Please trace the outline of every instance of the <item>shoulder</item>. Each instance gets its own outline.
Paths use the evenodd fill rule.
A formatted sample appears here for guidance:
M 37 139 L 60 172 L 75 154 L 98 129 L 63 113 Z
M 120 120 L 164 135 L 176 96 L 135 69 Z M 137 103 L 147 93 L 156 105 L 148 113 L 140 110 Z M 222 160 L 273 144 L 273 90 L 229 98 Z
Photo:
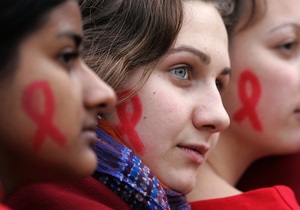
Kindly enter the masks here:
M 53 183 L 33 184 L 25 186 L 19 189 L 11 196 L 5 201 L 7 205 L 14 209 L 48 210 L 52 209 L 61 210 L 70 209 L 74 210 L 95 209 L 129 209 L 129 206 L 118 196 L 112 191 L 102 184 L 90 176 L 89 178 L 79 181 L 75 182 L 57 183 Z

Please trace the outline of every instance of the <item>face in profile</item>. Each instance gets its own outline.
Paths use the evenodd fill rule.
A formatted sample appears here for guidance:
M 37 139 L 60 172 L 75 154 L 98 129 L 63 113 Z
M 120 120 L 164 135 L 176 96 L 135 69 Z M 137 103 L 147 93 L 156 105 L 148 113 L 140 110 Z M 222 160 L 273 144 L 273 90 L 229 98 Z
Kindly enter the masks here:
M 22 41 L 19 48 L 18 64 L 14 74 L 11 79 L 1 84 L 0 97 L 2 101 L 0 111 L 0 136 L 1 160 L 6 161 L 10 167 L 11 173 L 19 174 L 22 180 L 48 177 L 52 179 L 58 175 L 62 177 L 81 177 L 91 174 L 96 166 L 96 157 L 91 147 L 96 141 L 95 129 L 97 113 L 105 111 L 113 106 L 116 100 L 113 90 L 97 77 L 84 63 L 79 55 L 82 32 L 80 11 L 76 1 L 70 0 L 53 9 L 46 23 Z
M 267 0 L 267 6 L 264 15 L 255 24 L 240 32 L 234 34 L 230 42 L 230 49 L 232 69 L 232 79 L 227 92 L 224 96 L 224 104 L 232 120 L 229 131 L 236 134 L 248 145 L 253 145 L 257 151 L 261 151 L 260 155 L 289 153 L 299 151 L 300 147 L 300 47 L 300 15 L 298 9 L 300 1 L 294 0 L 288 2 Z M 244 19 L 240 22 L 243 23 Z
M 220 131 L 224 130 L 229 125 L 229 119 L 222 104 L 220 93 L 226 86 L 229 80 L 229 60 L 227 48 L 227 35 L 222 19 L 213 5 L 199 1 L 185 1 L 184 6 L 185 11 L 184 22 L 175 43 L 170 50 L 158 63 L 147 81 L 134 97 L 125 105 L 117 106 L 116 111 L 109 116 L 108 120 L 115 125 L 123 137 L 127 146 L 134 150 L 157 177 L 163 183 L 172 189 L 185 194 L 191 191 L 195 184 L 197 171 L 206 157 L 209 150 L 213 148 Z M 129 78 L 128 89 L 140 79 L 144 68 L 140 68 Z

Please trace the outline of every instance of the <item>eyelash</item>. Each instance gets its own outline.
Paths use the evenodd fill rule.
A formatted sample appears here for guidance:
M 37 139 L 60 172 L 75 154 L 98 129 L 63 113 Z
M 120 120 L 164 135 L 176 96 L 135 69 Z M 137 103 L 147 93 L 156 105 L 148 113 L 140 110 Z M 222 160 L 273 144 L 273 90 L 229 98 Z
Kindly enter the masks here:
M 180 66 L 173 68 L 171 71 L 172 73 L 178 77 L 179 77 L 184 80 L 189 80 L 190 78 L 190 68 L 187 66 Z M 179 70 L 177 69 L 181 69 L 185 71 L 185 73 L 184 77 L 179 76 L 176 74 L 176 70 Z M 186 76 L 187 76 L 187 78 L 183 78 Z
M 60 54 L 59 54 L 58 58 L 60 61 L 61 62 L 66 66 L 70 67 L 73 63 L 74 61 L 80 57 L 80 52 L 78 51 L 75 51 L 71 52 L 64 52 Z
M 220 93 L 224 88 L 224 83 L 218 79 L 216 81 L 216 86 Z
M 190 80 L 191 78 L 191 71 L 189 66 L 180 66 L 173 68 L 171 71 L 172 73 L 178 77 L 180 77 L 180 79 L 186 80 Z M 223 91 L 226 84 L 226 83 L 219 79 L 216 79 L 215 84 L 216 82 L 216 86 L 219 92 L 222 92 Z M 177 75 L 176 75 L 175 71 L 178 69 L 182 69 L 186 71 L 185 77 L 186 76 L 189 78 L 183 78 Z
M 297 46 L 298 48 L 298 42 L 296 41 L 290 41 L 283 44 L 281 44 L 277 47 L 278 51 L 279 49 L 281 53 L 283 53 L 284 56 L 291 56 L 294 51 L 295 53 Z

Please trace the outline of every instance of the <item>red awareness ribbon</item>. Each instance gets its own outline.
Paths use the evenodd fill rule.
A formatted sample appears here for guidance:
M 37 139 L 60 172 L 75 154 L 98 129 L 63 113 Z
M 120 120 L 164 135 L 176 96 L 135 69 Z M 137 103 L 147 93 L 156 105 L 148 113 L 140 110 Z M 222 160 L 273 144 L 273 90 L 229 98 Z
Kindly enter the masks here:
M 242 74 L 241 72 L 240 78 L 238 83 L 239 91 L 239 96 L 243 105 L 243 106 L 233 117 L 234 121 L 240 122 L 246 118 L 247 117 L 249 117 L 249 119 L 254 129 L 258 131 L 262 131 L 262 126 L 255 110 L 255 108 L 260 98 L 261 92 L 261 88 L 260 83 L 257 77 L 251 71 L 247 70 L 245 70 Z M 249 83 L 252 91 L 250 95 L 247 94 L 247 83 Z
M 36 123 L 39 126 L 35 133 L 33 140 L 33 146 L 35 150 L 39 150 L 45 139 L 47 135 L 52 137 L 58 144 L 63 146 L 66 142 L 65 138 L 61 132 L 51 122 L 54 115 L 55 108 L 54 105 L 54 96 L 49 85 L 47 81 L 36 81 L 27 86 L 24 92 L 22 100 L 22 104 L 24 109 L 28 114 Z M 42 91 L 43 95 L 45 99 L 44 106 L 45 106 L 44 113 L 39 113 L 35 107 L 36 107 L 34 99 L 34 95 L 39 91 Z
M 116 128 L 118 131 L 123 137 L 125 140 L 127 136 L 127 138 L 130 142 L 135 152 L 141 155 L 143 155 L 145 147 L 135 129 L 136 126 L 141 118 L 142 114 L 142 107 L 140 99 L 137 95 L 134 95 L 130 100 L 123 103 L 117 106 L 116 108 L 120 123 Z M 122 96 L 127 95 L 132 91 L 125 91 L 120 94 L 119 93 L 119 98 L 124 97 Z M 128 112 L 129 105 L 130 106 L 132 106 L 132 113 Z

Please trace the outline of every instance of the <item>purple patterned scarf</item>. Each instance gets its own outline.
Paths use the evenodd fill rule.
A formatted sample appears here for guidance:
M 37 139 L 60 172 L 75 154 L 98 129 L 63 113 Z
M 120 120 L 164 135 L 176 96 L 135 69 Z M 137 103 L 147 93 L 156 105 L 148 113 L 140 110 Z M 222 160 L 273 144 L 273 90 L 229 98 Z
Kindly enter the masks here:
M 151 172 L 148 167 L 144 165 L 137 155 L 128 148 L 99 128 L 97 128 L 97 133 L 99 140 L 95 147 L 98 158 L 98 166 L 93 176 L 95 178 L 108 187 L 118 195 L 133 209 L 180 209 L 185 210 L 190 209 L 190 206 L 183 195 L 169 189 L 165 189 L 160 185 L 158 181 Z

